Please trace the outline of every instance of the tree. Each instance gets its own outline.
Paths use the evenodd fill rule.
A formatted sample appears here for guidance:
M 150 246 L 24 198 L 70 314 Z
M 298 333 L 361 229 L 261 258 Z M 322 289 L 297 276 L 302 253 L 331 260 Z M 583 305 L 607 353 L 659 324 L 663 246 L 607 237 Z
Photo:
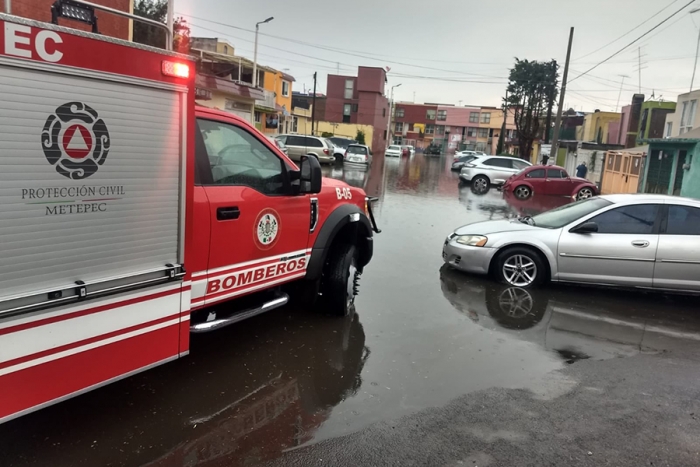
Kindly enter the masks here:
M 558 66 L 556 61 L 542 62 L 516 59 L 515 65 L 510 71 L 506 102 L 514 111 L 515 123 L 518 135 L 519 153 L 522 157 L 529 158 L 531 154 L 534 140 L 539 138 L 540 134 L 541 120 L 546 113 L 549 103 L 555 100 L 558 94 Z
M 365 145 L 365 135 L 364 131 L 358 129 L 356 135 L 355 139 L 358 141 L 358 145 L 359 144 Z
M 159 48 L 165 48 L 165 32 L 163 29 L 137 21 L 133 21 L 133 41 L 139 43 Z M 167 0 L 136 0 L 134 4 L 134 14 L 143 17 L 163 23 L 167 22 L 167 8 L 168 4 Z M 174 19 L 173 30 L 173 50 L 185 54 L 189 53 L 190 41 L 190 29 L 185 19 L 181 17 Z

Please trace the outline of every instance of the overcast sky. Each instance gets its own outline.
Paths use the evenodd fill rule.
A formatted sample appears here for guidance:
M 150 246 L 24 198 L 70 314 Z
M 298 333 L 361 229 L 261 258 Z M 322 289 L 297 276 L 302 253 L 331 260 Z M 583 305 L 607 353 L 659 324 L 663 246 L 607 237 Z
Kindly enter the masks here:
M 390 67 L 389 85 L 402 84 L 395 91 L 395 100 L 424 102 L 468 105 L 499 106 L 504 93 L 509 70 L 516 58 L 534 60 L 556 59 L 563 66 L 570 26 L 575 30 L 566 106 L 586 111 L 616 109 L 621 76 L 627 74 L 619 106 L 628 104 L 639 89 L 638 45 L 642 55 L 642 94 L 675 101 L 677 95 L 689 91 L 700 22 L 700 12 L 690 15 L 691 9 L 700 7 L 700 0 L 696 1 L 631 47 L 584 76 L 576 77 L 634 40 L 690 1 L 684 0 L 384 0 L 175 0 L 177 15 L 183 15 L 192 24 L 192 35 L 225 38 L 235 46 L 236 53 L 253 59 L 254 24 L 273 15 L 274 21 L 260 26 L 258 62 L 288 72 L 296 78 L 294 90 L 311 89 L 313 71 L 318 71 L 318 91 L 324 93 L 327 74 L 356 74 L 357 65 Z M 700 72 L 693 87 L 700 89 Z M 628 35 L 608 44 L 631 30 Z

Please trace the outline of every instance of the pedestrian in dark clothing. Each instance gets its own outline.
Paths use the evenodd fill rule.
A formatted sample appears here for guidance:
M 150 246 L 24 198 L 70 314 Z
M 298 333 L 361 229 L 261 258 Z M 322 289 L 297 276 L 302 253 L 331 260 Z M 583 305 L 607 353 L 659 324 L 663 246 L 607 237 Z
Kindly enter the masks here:
M 579 178 L 586 178 L 587 172 L 587 166 L 585 161 L 584 160 L 576 169 L 576 176 Z

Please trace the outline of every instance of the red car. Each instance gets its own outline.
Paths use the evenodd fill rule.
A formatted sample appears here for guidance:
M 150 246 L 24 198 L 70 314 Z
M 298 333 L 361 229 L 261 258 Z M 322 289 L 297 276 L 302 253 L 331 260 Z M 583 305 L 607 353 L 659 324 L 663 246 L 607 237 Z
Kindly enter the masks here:
M 502 188 L 504 192 L 513 193 L 515 197 L 522 200 L 530 198 L 533 194 L 548 195 L 569 196 L 577 200 L 591 197 L 597 195 L 597 187 L 586 179 L 569 176 L 564 168 L 556 166 L 545 166 L 540 165 L 529 167 L 507 179 Z

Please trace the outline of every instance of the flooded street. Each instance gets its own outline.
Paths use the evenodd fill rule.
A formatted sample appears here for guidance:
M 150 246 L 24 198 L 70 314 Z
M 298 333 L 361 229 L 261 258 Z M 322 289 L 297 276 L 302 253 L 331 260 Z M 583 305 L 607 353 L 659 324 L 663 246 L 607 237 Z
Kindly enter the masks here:
M 415 155 L 409 159 L 376 157 L 369 171 L 324 167 L 324 174 L 365 189 L 368 195 L 380 198 L 374 209 L 382 233 L 375 237 L 374 257 L 362 276 L 355 315 L 341 320 L 287 306 L 212 334 L 193 336 L 190 356 L 0 426 L 0 466 L 71 466 L 432 465 L 700 465 L 700 315 L 697 298 L 555 285 L 527 291 L 444 268 L 440 252 L 446 235 L 465 223 L 533 214 L 567 203 L 570 199 L 547 197 L 525 201 L 506 199 L 496 189 L 477 195 L 448 169 L 452 157 Z

